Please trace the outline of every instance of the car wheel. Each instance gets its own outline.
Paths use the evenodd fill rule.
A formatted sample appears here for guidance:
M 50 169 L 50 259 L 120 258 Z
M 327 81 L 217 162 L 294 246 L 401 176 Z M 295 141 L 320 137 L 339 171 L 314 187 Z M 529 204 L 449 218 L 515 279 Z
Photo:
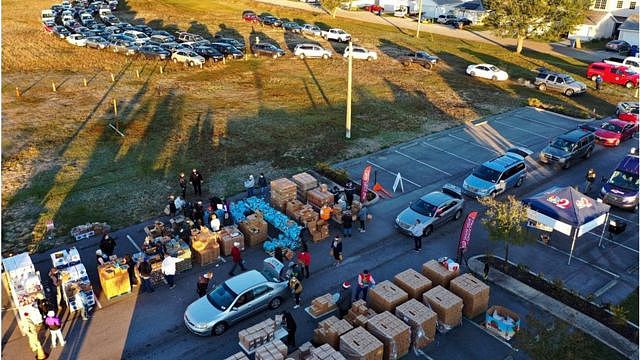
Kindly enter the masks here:
M 304 54 L 300 54 L 299 57 L 302 61 L 305 57 L 305 55 Z
M 592 75 L 591 78 L 592 81 L 596 81 L 597 77 L 596 75 Z
M 281 297 L 276 297 L 269 302 L 269 305 L 268 305 L 271 310 L 274 310 L 280 307 L 282 303 L 282 300 L 279 298 Z
M 433 228 L 431 225 L 429 226 L 428 227 L 424 229 L 423 236 L 426 237 L 428 237 L 432 232 Z
M 495 76 L 496 75 L 492 76 L 491 80 L 496 81 L 497 81 L 497 77 Z
M 367 56 L 367 61 L 371 62 L 372 60 L 373 62 L 373 59 L 370 55 L 368 58 Z
M 470 74 L 470 76 L 475 77 L 476 75 L 474 71 L 471 71 Z
M 454 220 L 459 220 L 461 218 L 462 214 L 462 210 L 461 209 L 457 211 L 454 216 Z
M 631 89 L 633 87 L 633 83 L 630 81 L 626 83 L 625 86 L 627 89 Z
M 322 58 L 326 60 L 327 59 L 330 57 L 326 54 L 323 54 Z
M 546 86 L 543 82 L 543 84 L 540 84 L 538 87 L 538 88 L 540 91 L 544 91 L 546 90 Z
M 574 93 L 575 92 L 571 89 L 567 89 L 565 92 L 565 95 L 569 97 L 571 97 Z
M 212 330 L 212 334 L 217 336 L 221 335 L 228 329 L 228 325 L 224 322 L 219 322 L 214 326 Z
M 524 180 L 524 177 L 520 177 L 515 185 L 515 187 L 520 187 L 522 184 Z
M 192 60 L 191 62 L 190 60 L 189 65 L 191 67 L 195 66 L 195 64 Z
M 429 62 L 430 63 L 425 63 L 424 67 L 430 70 L 433 68 L 433 64 Z

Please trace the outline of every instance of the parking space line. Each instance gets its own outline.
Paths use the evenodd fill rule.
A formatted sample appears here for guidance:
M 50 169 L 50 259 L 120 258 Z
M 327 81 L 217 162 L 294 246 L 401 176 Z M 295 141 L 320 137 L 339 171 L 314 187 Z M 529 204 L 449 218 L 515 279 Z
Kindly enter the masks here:
M 513 350 L 517 352 L 520 350 L 512 346 L 509 342 L 488 330 L 483 326 L 471 320 L 470 320 L 463 316 L 463 320 L 465 320 L 470 323 L 474 325 L 485 332 L 486 334 L 490 335 L 499 341 Z
M 575 254 L 573 254 L 572 259 L 573 259 L 577 260 L 594 268 L 612 276 L 617 279 L 621 277 L 618 275 L 599 266 L 591 263 L 579 257 Z M 545 244 L 540 240 L 535 241 L 544 246 L 568 256 L 570 255 L 569 253 L 565 251 L 555 247 L 551 245 Z
M 396 150 L 394 151 L 400 155 L 426 166 L 435 170 L 443 173 L 449 176 L 451 176 L 453 175 L 449 173 L 436 167 L 417 159 L 410 156 L 399 151 Z
M 615 217 L 613 218 L 619 219 L 625 222 L 631 223 L 632 224 L 636 224 L 636 223 L 623 217 L 617 216 L 619 215 L 612 214 L 610 213 L 609 217 Z
M 535 132 L 520 128 L 520 127 L 515 126 L 508 124 L 505 123 L 498 120 L 494 120 L 494 122 L 496 122 L 502 125 L 519 130 L 545 139 L 549 139 L 547 138 L 549 137 L 541 135 Z
M 607 242 L 612 243 L 623 248 L 636 253 L 640 255 L 640 251 L 636 250 L 632 248 L 622 244 L 622 243 L 614 241 L 609 239 L 605 236 L 604 237 L 603 235 L 602 240 Z M 593 232 L 589 232 L 587 233 L 596 236 L 598 239 L 599 240 L 601 236 L 601 234 L 598 234 Z
M 127 238 L 137 251 L 140 252 L 142 251 L 140 247 L 136 244 L 129 234 L 126 235 Z
M 453 138 L 470 144 L 487 150 L 492 152 L 496 154 L 499 154 L 499 152 L 494 149 L 481 145 L 476 142 L 464 139 L 460 137 L 450 134 L 447 135 Z
M 516 146 L 521 146 L 526 148 L 530 147 L 529 145 L 512 140 L 503 136 L 498 131 L 498 135 L 502 136 L 504 139 L 504 140 L 508 141 L 511 145 L 510 147 L 515 145 Z M 469 133 L 469 130 L 467 129 L 463 130 L 471 135 L 469 136 L 474 136 L 474 134 Z M 502 146 L 500 147 L 504 150 L 503 151 L 507 149 L 509 147 L 506 147 Z M 497 152 L 495 153 L 500 154 L 502 154 L 503 153 Z M 497 146 L 499 146 L 501 145 L 497 144 Z
M 386 172 L 391 175 L 396 176 L 397 176 L 398 173 L 390 172 L 392 171 L 388 170 L 385 168 L 372 162 L 367 160 L 367 163 Z M 410 180 L 403 176 L 401 176 L 403 180 L 408 182 L 419 188 L 422 188 L 423 186 Z
M 428 146 L 445 153 L 460 159 L 466 161 L 475 165 L 479 165 L 480 164 L 476 162 L 465 158 L 456 154 L 450 152 L 425 142 L 421 142 L 422 145 Z
M 519 119 L 533 122 L 546 126 L 552 127 L 566 131 L 573 129 L 575 127 L 567 128 L 563 127 L 552 124 L 547 123 L 540 121 L 535 120 L 521 116 L 517 115 L 511 115 L 514 117 Z

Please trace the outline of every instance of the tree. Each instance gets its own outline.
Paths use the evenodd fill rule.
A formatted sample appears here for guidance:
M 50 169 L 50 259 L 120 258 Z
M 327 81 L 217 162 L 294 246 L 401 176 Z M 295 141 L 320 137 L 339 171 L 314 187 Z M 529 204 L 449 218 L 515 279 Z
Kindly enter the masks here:
M 493 26 L 497 34 L 503 37 L 509 37 L 517 39 L 516 53 L 521 53 L 525 39 L 534 38 L 558 38 L 562 35 L 574 31 L 576 27 L 584 22 L 592 0 L 488 0 L 484 3 L 490 12 L 484 20 L 485 24 Z
M 338 8 L 339 8 L 343 1 L 341 0 L 321 0 L 320 2 L 322 6 L 323 7 L 328 11 L 329 11 L 332 17 L 335 18 L 336 12 Z
M 533 241 L 533 237 L 529 233 L 525 227 L 527 219 L 527 207 L 510 194 L 504 202 L 491 197 L 481 199 L 480 203 L 486 207 L 485 213 L 481 223 L 487 228 L 489 235 L 489 239 L 493 241 L 505 241 L 505 260 L 508 261 L 509 249 L 510 244 L 518 245 Z

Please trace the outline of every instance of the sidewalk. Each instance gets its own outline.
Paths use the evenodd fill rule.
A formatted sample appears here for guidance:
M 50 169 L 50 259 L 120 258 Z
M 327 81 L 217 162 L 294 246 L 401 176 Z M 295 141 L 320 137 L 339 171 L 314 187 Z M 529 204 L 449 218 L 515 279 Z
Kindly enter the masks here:
M 501 38 L 494 35 L 489 31 L 456 30 L 449 26 L 440 24 L 421 24 L 421 32 L 430 33 L 467 40 L 493 44 L 504 47 L 511 47 L 515 48 L 517 40 L 508 38 Z M 391 26 L 408 35 L 415 36 L 415 31 L 418 23 L 413 19 L 409 18 L 400 18 L 389 16 L 378 16 L 373 13 L 365 11 L 349 11 L 338 9 L 336 12 L 336 18 L 343 18 Z M 603 54 L 597 51 L 572 48 L 568 46 L 568 41 L 552 43 L 546 43 L 528 40 L 524 44 L 524 50 L 529 49 L 544 53 L 571 57 L 588 63 L 602 60 Z M 315 13 L 328 13 L 319 5 L 287 0 L 258 0 L 258 1 L 275 5 L 303 10 Z

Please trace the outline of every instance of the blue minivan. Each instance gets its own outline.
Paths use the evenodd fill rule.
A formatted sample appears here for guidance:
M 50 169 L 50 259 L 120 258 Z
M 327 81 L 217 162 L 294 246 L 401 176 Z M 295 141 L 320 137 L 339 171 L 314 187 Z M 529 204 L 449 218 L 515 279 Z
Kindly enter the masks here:
M 478 198 L 490 196 L 494 196 L 503 192 L 508 188 L 520 186 L 526 177 L 526 171 L 525 158 L 533 153 L 528 149 L 520 147 L 516 147 L 507 150 L 505 154 L 484 163 L 479 167 L 474 169 L 472 173 L 463 181 L 463 193 L 469 196 Z
M 639 158 L 637 149 L 632 148 L 630 154 L 626 155 L 618 165 L 608 180 L 601 189 L 601 195 L 603 202 L 621 208 L 634 211 L 638 210 L 640 181 L 639 180 Z

